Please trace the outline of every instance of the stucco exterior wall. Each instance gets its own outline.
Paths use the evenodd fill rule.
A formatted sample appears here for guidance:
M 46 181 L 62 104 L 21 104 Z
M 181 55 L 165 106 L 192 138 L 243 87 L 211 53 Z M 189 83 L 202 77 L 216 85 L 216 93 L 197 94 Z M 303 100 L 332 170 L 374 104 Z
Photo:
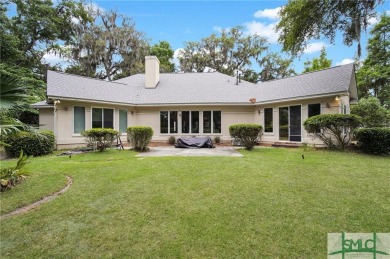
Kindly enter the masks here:
M 255 121 L 255 123 L 259 123 L 264 126 L 264 108 L 273 108 L 273 132 L 264 132 L 261 138 L 262 141 L 266 143 L 271 143 L 280 141 L 284 141 L 279 139 L 279 107 L 286 107 L 298 105 L 301 105 L 301 133 L 302 143 L 307 143 L 312 145 L 320 146 L 324 144 L 312 134 L 307 133 L 303 125 L 304 121 L 308 118 L 308 104 L 320 104 L 321 110 L 321 114 L 335 114 L 342 113 L 342 103 L 348 107 L 349 107 L 349 96 L 343 96 L 338 98 L 341 100 L 335 100 L 335 97 L 311 99 L 298 101 L 282 102 L 266 105 L 260 105 L 256 107 L 257 111 Z
M 100 104 L 77 102 L 61 101 L 61 103 L 57 105 L 57 110 L 54 116 L 54 124 L 57 126 L 55 132 L 57 144 L 59 149 L 64 148 L 77 147 L 85 145 L 84 138 L 79 134 L 74 134 L 74 106 L 78 106 L 85 107 L 85 130 L 91 129 L 92 121 L 92 108 L 107 108 L 114 109 L 114 129 L 119 130 L 119 110 L 128 110 L 127 116 L 128 124 L 134 123 L 133 121 L 134 119 L 131 115 L 131 109 L 127 106 L 123 106 Z M 122 134 L 121 139 L 122 141 L 126 142 L 127 138 L 126 134 Z
M 39 119 L 40 129 L 45 129 L 49 130 L 54 131 L 54 113 L 53 108 L 42 108 L 40 109 L 39 110 Z
M 273 108 L 273 133 L 263 133 L 261 140 L 266 143 L 271 143 L 279 141 L 279 108 L 297 105 L 301 105 L 301 121 L 302 125 L 301 134 L 302 138 L 301 142 L 319 145 L 323 143 L 304 130 L 303 123 L 308 118 L 308 104 L 313 104 L 320 103 L 321 107 L 321 114 L 331 114 L 342 113 L 345 111 L 349 112 L 349 96 L 340 96 L 338 101 L 334 97 L 324 98 L 319 98 L 307 100 L 274 103 L 270 104 L 239 106 L 219 106 L 215 105 L 205 106 L 175 106 L 153 107 L 136 107 L 104 104 L 80 102 L 62 101 L 57 106 L 57 110 L 54 116 L 52 109 L 40 109 L 40 123 L 45 125 L 41 127 L 53 130 L 56 136 L 57 144 L 59 149 L 82 146 L 85 144 L 83 137 L 79 134 L 74 134 L 74 106 L 78 106 L 85 107 L 85 130 L 90 129 L 92 124 L 92 108 L 107 108 L 114 109 L 114 129 L 119 130 L 119 110 L 127 110 L 127 116 L 128 126 L 149 126 L 154 130 L 153 141 L 167 141 L 170 136 L 180 137 L 189 136 L 208 136 L 212 137 L 219 136 L 223 141 L 227 141 L 231 140 L 229 133 L 229 126 L 238 123 L 257 123 L 264 126 L 264 108 Z M 181 111 L 199 111 L 199 124 L 200 134 L 185 134 L 181 133 Z M 177 134 L 168 134 L 160 133 L 160 111 L 178 111 L 179 113 L 177 126 L 179 130 Z M 221 133 L 209 134 L 211 133 L 203 133 L 203 111 L 221 111 Z M 127 142 L 127 137 L 125 133 L 121 136 L 122 142 Z M 346 109 L 341 108 L 345 105 Z
M 152 127 L 154 132 L 153 141 L 167 141 L 170 136 L 180 137 L 197 135 L 195 136 L 208 136 L 213 137 L 217 136 L 221 137 L 221 140 L 230 140 L 229 129 L 228 129 L 230 125 L 238 123 L 253 123 L 254 117 L 254 110 L 253 106 L 166 106 L 164 107 L 137 107 L 134 114 L 135 118 L 135 125 Z M 185 134 L 180 133 L 180 129 L 182 128 L 181 121 L 181 111 L 199 111 L 200 113 L 199 125 L 200 133 L 196 134 L 191 133 Z M 160 111 L 179 111 L 178 124 L 179 133 L 173 134 L 160 133 Z M 203 111 L 221 111 L 221 133 L 209 134 L 211 133 L 203 133 Z

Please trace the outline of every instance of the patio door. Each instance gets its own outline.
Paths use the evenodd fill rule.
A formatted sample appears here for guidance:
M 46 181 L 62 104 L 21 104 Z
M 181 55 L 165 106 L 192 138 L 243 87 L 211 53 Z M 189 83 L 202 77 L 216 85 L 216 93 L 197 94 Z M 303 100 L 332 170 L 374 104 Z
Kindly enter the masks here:
M 301 142 L 301 105 L 298 105 L 294 106 L 290 106 L 289 113 L 289 139 L 291 141 L 297 142 Z
M 301 105 L 295 105 L 297 106 L 281 107 L 279 109 L 279 140 L 288 141 L 300 142 L 301 140 Z

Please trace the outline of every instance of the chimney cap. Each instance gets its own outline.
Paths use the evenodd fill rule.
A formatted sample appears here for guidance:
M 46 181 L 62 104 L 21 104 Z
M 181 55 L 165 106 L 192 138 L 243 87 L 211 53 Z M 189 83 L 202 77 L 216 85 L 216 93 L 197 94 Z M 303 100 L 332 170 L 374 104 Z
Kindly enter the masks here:
M 159 59 L 155 56 L 145 56 L 145 61 L 148 60 L 156 60 L 160 65 L 160 63 Z

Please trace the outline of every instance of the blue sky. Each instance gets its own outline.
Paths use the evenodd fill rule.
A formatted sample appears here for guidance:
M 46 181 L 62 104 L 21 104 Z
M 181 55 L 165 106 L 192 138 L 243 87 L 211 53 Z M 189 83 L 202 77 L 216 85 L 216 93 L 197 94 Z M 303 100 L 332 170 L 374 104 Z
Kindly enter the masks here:
M 209 36 L 212 33 L 216 33 L 222 28 L 227 28 L 239 25 L 243 26 L 246 33 L 252 34 L 255 33 L 267 37 L 271 44 L 271 50 L 279 52 L 281 47 L 277 42 L 277 34 L 273 30 L 273 26 L 277 23 L 278 19 L 277 12 L 280 7 L 287 3 L 286 1 L 179 1 L 128 1 L 93 1 L 94 4 L 106 10 L 116 9 L 121 13 L 130 16 L 134 21 L 138 30 L 143 31 L 150 40 L 152 44 L 164 39 L 169 42 L 174 50 L 181 49 L 185 41 L 198 41 L 203 37 Z M 303 70 L 303 62 L 318 56 L 322 45 L 326 47 L 329 58 L 333 60 L 332 64 L 333 66 L 345 63 L 351 63 L 356 51 L 356 45 L 348 47 L 343 44 L 341 34 L 339 34 L 336 39 L 334 45 L 330 43 L 327 39 L 323 39 L 312 41 L 308 48 L 302 56 L 294 61 L 294 67 L 298 73 Z M 386 1 L 377 8 L 378 13 L 390 12 L 390 1 Z M 362 59 L 366 54 L 365 48 L 369 33 L 363 33 L 361 41 L 363 46 Z M 372 24 L 378 21 L 371 19 Z

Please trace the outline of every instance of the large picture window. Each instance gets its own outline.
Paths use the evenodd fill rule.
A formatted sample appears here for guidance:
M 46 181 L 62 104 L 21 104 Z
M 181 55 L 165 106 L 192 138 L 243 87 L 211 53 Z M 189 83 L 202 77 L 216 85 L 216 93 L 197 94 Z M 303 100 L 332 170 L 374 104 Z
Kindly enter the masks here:
M 85 132 L 85 107 L 75 106 L 74 107 L 74 134 L 81 134 L 84 130 Z
M 114 111 L 113 109 L 97 108 L 92 108 L 92 128 L 114 128 Z
M 127 111 L 125 110 L 119 110 L 119 131 L 122 133 L 126 133 L 127 131 Z
M 176 111 L 160 111 L 160 133 L 167 133 L 171 134 L 178 133 L 178 112 Z
M 203 111 L 203 133 L 221 133 L 221 111 Z
M 273 108 L 265 108 L 264 111 L 264 132 L 273 132 Z
M 182 111 L 181 115 L 182 129 L 182 133 L 199 133 L 199 111 Z

